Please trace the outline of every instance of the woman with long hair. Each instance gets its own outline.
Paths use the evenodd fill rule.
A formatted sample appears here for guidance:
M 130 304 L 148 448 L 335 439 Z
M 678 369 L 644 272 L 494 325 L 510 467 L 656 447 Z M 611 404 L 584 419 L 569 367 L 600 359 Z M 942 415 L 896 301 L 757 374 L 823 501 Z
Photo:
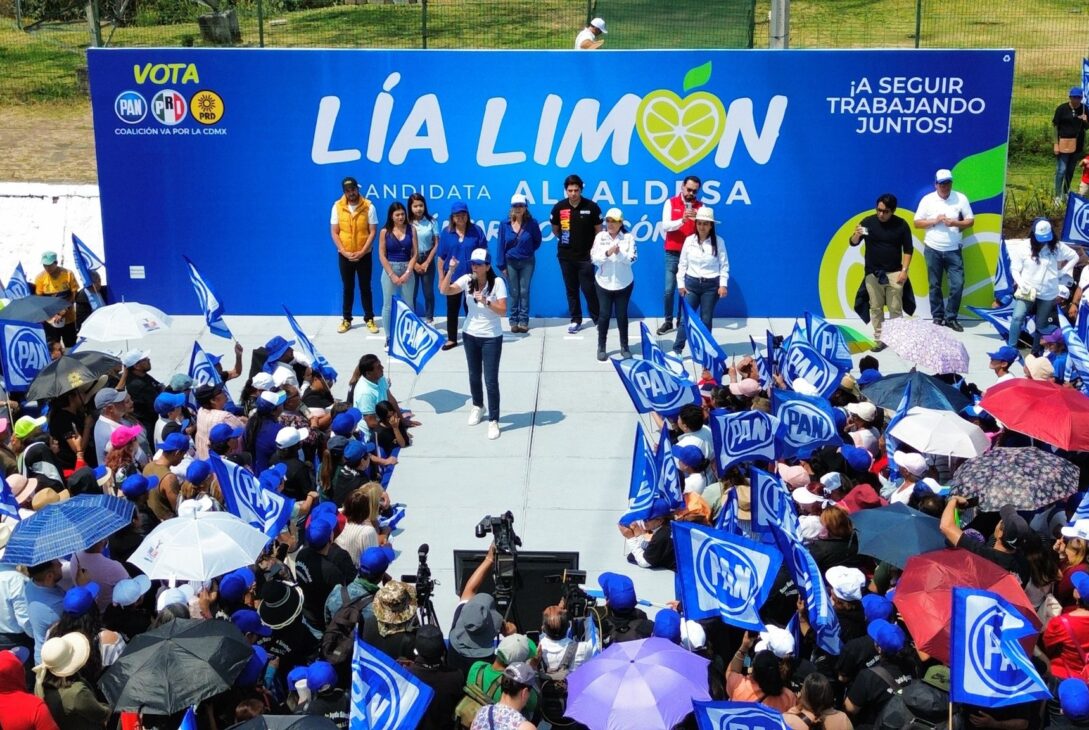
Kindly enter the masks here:
M 1072 276 L 1074 266 L 1078 260 L 1078 254 L 1067 245 L 1057 240 L 1049 221 L 1044 218 L 1038 218 L 1033 221 L 1027 254 L 1013 258 L 1010 263 L 1010 275 L 1016 285 L 1007 344 L 1016 348 L 1028 311 L 1035 311 L 1035 330 L 1032 343 L 1032 354 L 1041 355 L 1040 340 L 1042 330 L 1048 326 L 1049 319 L 1055 309 L 1060 277 L 1065 274 Z
M 535 267 L 535 253 L 539 249 L 542 240 L 540 224 L 534 219 L 528 208 L 526 197 L 517 193 L 511 197 L 511 206 L 508 219 L 500 223 L 498 234 L 498 249 L 497 266 L 508 282 L 509 298 L 508 312 L 511 333 L 529 333 L 530 286 Z
M 359 489 L 367 501 L 367 517 L 363 519 L 377 532 L 379 545 L 384 545 L 388 542 L 389 530 L 381 527 L 379 520 L 383 512 L 389 510 L 390 506 L 389 496 L 379 482 L 368 482 Z
M 632 358 L 628 345 L 628 305 L 634 286 L 632 266 L 636 259 L 636 248 L 634 239 L 624 226 L 622 212 L 616 207 L 608 209 L 605 218 L 605 229 L 597 234 L 592 246 L 590 256 L 595 268 L 595 285 L 599 303 L 597 360 L 606 361 L 606 345 L 609 322 L 615 309 L 622 359 Z
M 798 696 L 797 704 L 783 715 L 787 725 L 792 730 L 852 730 L 853 726 L 847 714 L 835 708 L 835 694 L 829 679 L 819 672 L 813 672 L 806 676 Z
M 504 281 L 495 275 L 487 248 L 478 248 L 471 253 L 471 272 L 453 281 L 452 276 L 459 262 L 452 258 L 440 284 L 440 290 L 447 296 L 463 296 L 469 313 L 463 330 L 472 401 L 468 422 L 471 427 L 481 422 L 484 414 L 484 389 L 481 384 L 482 376 L 487 389 L 488 411 L 488 439 L 499 439 L 500 431 L 498 420 L 500 403 L 498 375 L 503 343 L 501 318 L 507 313 L 507 289 Z
M 106 454 L 105 465 L 113 474 L 115 488 L 108 491 L 109 494 L 114 494 L 127 477 L 140 472 L 140 468 L 136 462 L 135 456 L 138 445 L 138 437 L 143 429 L 138 426 L 119 426 L 110 436 L 110 443 Z
M 90 643 L 84 633 L 72 632 L 49 639 L 43 644 L 41 653 L 42 661 L 34 670 L 36 675 L 35 694 L 44 700 L 56 725 L 61 728 L 104 728 L 111 715 L 111 707 L 100 700 L 95 690 L 95 679 L 87 674 L 86 669 L 93 652 Z
M 487 240 L 483 231 L 479 226 L 472 223 L 467 205 L 461 201 L 457 201 L 452 204 L 450 218 L 440 235 L 438 246 L 439 272 L 441 276 L 455 282 L 459 280 L 470 273 L 470 258 L 473 251 L 479 248 L 487 249 Z M 449 294 L 444 293 L 447 299 L 447 342 L 443 347 L 444 351 L 456 347 L 460 312 L 463 305 L 463 300 L 460 292 Z M 442 287 L 440 278 L 440 292 Z
M 414 298 L 414 288 L 415 278 L 413 266 L 417 256 L 416 228 L 408 224 L 408 214 L 403 204 L 395 200 L 389 207 L 385 224 L 379 233 L 378 253 L 383 272 L 381 281 L 383 296 L 382 323 L 387 333 L 386 341 L 388 346 L 391 329 L 392 296 L 397 293 L 411 308 Z
M 424 303 L 424 315 L 428 324 L 432 324 L 434 320 L 435 300 L 435 258 L 437 250 L 437 244 L 440 233 L 437 221 L 428 211 L 426 198 L 422 194 L 414 193 L 408 197 L 408 218 L 415 231 L 417 246 L 416 258 L 413 267 L 416 279 L 415 292 L 422 292 Z M 415 300 L 412 305 L 415 312 Z
M 1078 520 L 1072 525 L 1063 527 L 1053 547 L 1058 556 L 1061 573 L 1060 579 L 1054 590 L 1054 596 L 1064 607 L 1074 603 L 1072 577 L 1075 572 L 1089 572 L 1089 563 L 1086 558 L 1089 551 L 1089 520 Z
M 717 235 L 713 209 L 704 205 L 696 213 L 695 221 L 696 231 L 685 240 L 681 250 L 676 277 L 679 293 L 710 331 L 713 324 L 714 309 L 717 301 L 727 295 L 729 264 L 723 239 Z M 677 355 L 683 351 L 686 340 L 686 327 L 678 326 L 673 350 Z
M 376 547 L 380 544 L 376 527 L 369 521 L 370 515 L 370 502 L 367 493 L 362 487 L 349 493 L 344 501 L 342 511 L 346 519 L 345 527 L 334 541 L 337 545 L 347 551 L 354 564 L 358 565 L 362 552 L 368 547 Z
M 726 691 L 731 701 L 758 702 L 784 713 L 796 705 L 797 698 L 794 692 L 785 686 L 780 667 L 780 661 L 772 651 L 766 650 L 756 652 L 748 675 L 743 674 L 744 660 L 753 644 L 753 636 L 747 631 L 740 647 L 731 660 L 726 671 Z

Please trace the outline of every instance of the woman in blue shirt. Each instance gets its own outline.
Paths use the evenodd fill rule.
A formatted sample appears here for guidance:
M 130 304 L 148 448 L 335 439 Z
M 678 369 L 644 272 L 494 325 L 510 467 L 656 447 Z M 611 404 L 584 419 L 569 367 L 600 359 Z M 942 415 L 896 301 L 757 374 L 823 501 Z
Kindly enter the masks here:
M 511 208 L 508 220 L 501 222 L 498 234 L 498 267 L 508 282 L 508 315 L 512 333 L 529 333 L 530 285 L 535 266 L 535 253 L 541 244 L 541 231 L 539 223 L 534 219 L 528 209 L 525 195 L 516 194 L 511 197 Z
M 447 264 L 452 260 L 456 263 L 450 277 L 451 281 L 457 281 L 460 277 L 471 273 L 469 264 L 472 251 L 478 248 L 487 248 L 487 241 L 483 230 L 471 221 L 467 205 L 462 200 L 452 203 L 450 219 L 440 234 L 438 246 L 439 274 L 444 278 L 447 274 Z M 458 346 L 459 315 L 464 302 L 460 291 L 456 294 L 446 295 L 447 303 L 447 333 L 448 341 L 443 347 L 444 351 Z
M 440 231 L 436 218 L 429 213 L 425 196 L 414 192 L 408 199 L 409 220 L 415 229 L 417 242 L 417 255 L 414 270 L 416 278 L 416 293 L 422 292 L 424 303 L 424 315 L 428 324 L 433 324 L 435 305 L 435 257 L 437 250 L 437 243 Z
M 387 333 L 386 343 L 388 347 L 392 326 L 391 315 L 393 294 L 398 294 L 410 307 L 414 301 L 414 273 L 411 265 L 415 262 L 417 248 L 415 228 L 409 225 L 405 206 L 399 202 L 393 202 L 389 207 L 384 227 L 380 230 L 378 250 L 380 263 L 384 271 L 381 281 L 383 296 L 382 323 Z

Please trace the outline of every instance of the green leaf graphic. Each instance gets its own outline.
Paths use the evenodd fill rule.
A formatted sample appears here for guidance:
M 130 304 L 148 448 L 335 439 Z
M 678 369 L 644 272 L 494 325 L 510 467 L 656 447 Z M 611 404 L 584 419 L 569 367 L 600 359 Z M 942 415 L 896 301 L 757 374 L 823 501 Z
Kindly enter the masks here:
M 686 93 L 707 83 L 710 79 L 712 67 L 712 63 L 709 60 L 707 63 L 693 68 L 686 73 L 683 83 L 683 91 Z
M 985 200 L 1003 193 L 1007 156 L 1007 144 L 1002 144 L 991 149 L 968 156 L 957 163 L 953 168 L 954 184 L 955 189 L 963 194 L 972 202 Z

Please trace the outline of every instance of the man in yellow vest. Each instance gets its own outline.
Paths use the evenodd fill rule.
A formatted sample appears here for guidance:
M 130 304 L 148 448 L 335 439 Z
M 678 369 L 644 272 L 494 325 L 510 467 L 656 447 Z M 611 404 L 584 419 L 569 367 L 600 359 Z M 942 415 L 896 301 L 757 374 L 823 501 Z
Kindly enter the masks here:
M 73 305 L 80 287 L 73 272 L 58 265 L 58 255 L 52 251 L 45 251 L 42 256 L 41 261 L 44 270 L 36 277 L 33 283 L 34 294 L 41 296 L 53 296 L 61 298 Z M 71 306 L 47 321 L 45 329 L 48 341 L 62 341 L 66 348 L 75 345 L 77 335 L 75 307 Z
M 373 204 L 360 194 L 358 183 L 353 177 L 346 177 L 342 182 L 343 196 L 333 203 L 330 222 L 332 239 L 338 251 L 339 270 L 342 282 L 342 321 L 338 329 L 340 333 L 347 332 L 351 326 L 355 282 L 358 278 L 361 303 L 367 328 L 372 333 L 378 333 L 379 329 L 374 320 L 371 285 L 372 273 L 372 249 L 378 226 L 377 215 Z

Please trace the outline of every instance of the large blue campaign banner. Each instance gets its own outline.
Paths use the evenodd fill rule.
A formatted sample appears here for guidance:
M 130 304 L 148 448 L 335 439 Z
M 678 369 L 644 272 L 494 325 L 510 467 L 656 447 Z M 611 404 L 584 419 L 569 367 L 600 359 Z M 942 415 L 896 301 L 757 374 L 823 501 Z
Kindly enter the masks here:
M 533 282 L 533 316 L 561 316 L 567 309 L 548 215 L 570 173 L 586 181 L 585 195 L 605 209 L 619 207 L 639 245 L 632 314 L 660 315 L 663 271 L 662 208 L 687 173 L 703 178 L 702 201 L 713 207 L 731 264 L 728 296 L 716 307 L 718 316 L 794 316 L 807 309 L 834 318 L 848 316 L 862 276 L 862 253 L 846 240 L 880 193 L 891 192 L 901 200 L 898 214 L 910 221 L 937 168 L 950 168 L 977 215 L 965 242 L 965 305 L 988 306 L 999 232 L 1013 73 L 1012 50 L 753 51 L 551 51 L 90 49 L 89 62 L 106 254 L 114 296 L 153 304 L 173 313 L 197 313 L 181 255 L 194 256 L 233 314 L 279 314 L 281 303 L 300 316 L 339 312 L 337 253 L 330 238 L 330 213 L 344 176 L 355 176 L 383 222 L 390 203 L 420 191 L 443 221 L 454 201 L 464 201 L 495 249 L 499 222 L 508 215 L 511 194 L 523 193 L 545 233 Z M 927 288 L 923 256 L 916 256 L 909 273 L 924 316 Z

